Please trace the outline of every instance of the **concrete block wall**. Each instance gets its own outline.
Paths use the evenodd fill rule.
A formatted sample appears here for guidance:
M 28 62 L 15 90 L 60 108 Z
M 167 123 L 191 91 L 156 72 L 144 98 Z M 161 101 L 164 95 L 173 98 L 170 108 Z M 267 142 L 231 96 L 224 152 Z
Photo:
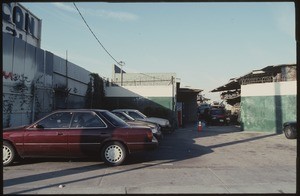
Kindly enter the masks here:
M 297 81 L 285 81 L 287 82 L 264 83 L 259 84 L 241 85 L 241 118 L 243 130 L 248 131 L 257 131 L 278 133 L 282 133 L 282 126 L 284 122 L 289 121 L 293 121 L 297 120 Z
M 174 103 L 176 103 L 174 93 L 175 93 L 173 85 L 169 85 L 167 86 L 110 86 L 106 86 L 105 90 L 106 96 L 106 102 L 110 110 L 120 108 L 137 109 L 146 114 L 147 115 L 156 115 L 156 117 L 160 117 L 167 118 L 172 120 L 175 111 L 175 107 Z

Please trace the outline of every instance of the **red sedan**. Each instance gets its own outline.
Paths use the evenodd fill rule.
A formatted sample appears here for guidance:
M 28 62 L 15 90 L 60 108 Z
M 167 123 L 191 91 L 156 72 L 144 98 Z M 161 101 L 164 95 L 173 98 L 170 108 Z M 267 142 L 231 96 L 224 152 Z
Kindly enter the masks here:
M 151 129 L 147 127 L 132 127 L 118 117 L 106 110 L 90 109 L 71 109 L 56 111 L 28 126 L 3 129 L 3 166 L 11 165 L 17 158 L 36 157 L 65 157 L 63 158 L 94 156 L 101 156 L 102 160 L 107 164 L 113 166 L 119 165 L 123 163 L 128 153 L 139 151 L 155 149 L 159 144 L 152 133 Z

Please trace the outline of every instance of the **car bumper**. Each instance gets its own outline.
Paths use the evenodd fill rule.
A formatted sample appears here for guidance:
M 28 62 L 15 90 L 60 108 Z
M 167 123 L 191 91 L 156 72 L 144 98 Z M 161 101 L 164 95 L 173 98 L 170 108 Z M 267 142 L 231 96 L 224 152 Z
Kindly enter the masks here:
M 159 144 L 157 139 L 154 136 L 151 142 L 147 142 L 133 143 L 129 143 L 127 144 L 129 148 L 130 154 L 131 152 L 135 152 L 144 151 L 153 150 L 157 148 Z
M 226 122 L 226 120 L 225 119 L 221 119 L 217 118 L 215 119 L 211 119 L 211 123 L 214 124 L 225 124 Z
M 157 132 L 153 134 L 155 137 L 155 138 L 160 139 L 162 139 L 163 135 L 162 137 L 162 132 L 160 131 L 158 132 Z
M 174 130 L 174 128 L 170 126 L 165 126 L 167 127 L 161 127 L 161 131 L 164 132 L 173 132 Z

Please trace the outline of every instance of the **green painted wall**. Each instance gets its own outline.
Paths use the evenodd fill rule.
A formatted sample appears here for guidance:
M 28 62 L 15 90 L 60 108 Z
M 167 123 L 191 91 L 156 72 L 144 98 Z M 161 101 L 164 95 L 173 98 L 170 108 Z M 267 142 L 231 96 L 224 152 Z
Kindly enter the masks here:
M 295 121 L 297 118 L 297 99 L 296 95 L 284 95 L 280 96 L 257 96 L 241 97 L 241 116 L 242 126 L 243 130 L 248 131 L 260 131 L 267 132 L 282 133 L 282 126 L 284 122 L 289 121 Z
M 172 110 L 172 97 L 148 97 L 148 99 L 155 103 L 156 103 L 168 109 Z

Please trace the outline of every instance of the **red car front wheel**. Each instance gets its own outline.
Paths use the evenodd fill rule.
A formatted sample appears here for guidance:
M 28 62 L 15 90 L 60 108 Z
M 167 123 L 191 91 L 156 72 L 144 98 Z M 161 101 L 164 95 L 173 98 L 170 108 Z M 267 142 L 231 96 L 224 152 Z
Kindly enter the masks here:
M 4 141 L 3 144 L 3 166 L 7 166 L 12 164 L 14 162 L 16 155 L 16 153 L 14 147 L 8 142 Z

